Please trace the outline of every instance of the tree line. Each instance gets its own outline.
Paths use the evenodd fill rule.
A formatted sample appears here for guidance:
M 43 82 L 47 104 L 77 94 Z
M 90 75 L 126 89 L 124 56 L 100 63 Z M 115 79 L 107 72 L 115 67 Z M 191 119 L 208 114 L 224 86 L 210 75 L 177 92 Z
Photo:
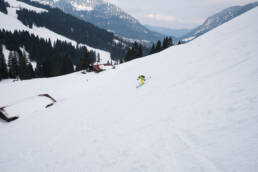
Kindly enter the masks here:
M 35 77 L 35 73 L 33 69 L 32 64 L 28 61 L 26 57 L 26 53 L 21 51 L 20 49 L 17 51 L 10 51 L 8 58 L 8 60 L 6 63 L 6 58 L 5 58 L 2 50 L 2 46 L 0 46 L 0 80 L 10 78 L 19 78 L 23 80 L 24 79 L 30 79 Z
M 75 71 L 86 70 L 90 71 L 91 69 L 90 67 L 94 64 L 96 59 L 92 58 L 92 56 L 95 52 L 89 50 L 85 47 L 83 47 L 83 55 L 80 59 L 80 62 L 76 65 L 73 64 L 71 59 L 68 55 L 64 57 L 52 56 L 54 57 L 48 57 L 42 62 L 37 63 L 35 71 L 24 49 L 23 52 L 20 48 L 16 51 L 10 51 L 7 59 L 3 53 L 2 45 L 0 43 L 0 80 L 10 78 L 15 79 L 19 79 L 23 80 L 35 78 L 48 77 L 58 76 L 71 73 Z
M 9 31 L 1 30 L 0 31 L 0 44 L 5 45 L 8 50 L 11 50 L 16 51 L 21 47 L 25 47 L 27 52 L 31 55 L 29 56 L 30 60 L 38 62 L 36 63 L 41 63 L 49 56 L 59 56 L 63 57 L 67 55 L 71 56 L 74 64 L 78 63 L 83 53 L 83 49 L 79 46 L 75 47 L 70 43 L 58 40 L 52 43 L 50 39 L 46 40 L 44 39 L 29 33 L 28 31 L 14 31 L 13 33 Z
M 0 79 L 13 78 L 28 79 L 33 78 L 58 76 L 70 73 L 75 71 L 75 65 L 77 70 L 85 69 L 85 59 L 87 62 L 86 68 L 88 68 L 89 64 L 93 64 L 100 61 L 100 55 L 95 52 L 91 50 L 89 51 L 86 47 L 74 46 L 70 43 L 64 42 L 58 40 L 54 43 L 49 40 L 42 39 L 37 36 L 26 31 L 17 31 L 11 32 L 3 30 L 0 30 L 0 42 L 1 54 Z M 4 44 L 7 49 L 11 51 L 8 57 L 4 57 L 2 47 Z M 30 62 L 31 61 L 38 63 L 34 71 Z M 25 51 L 21 52 L 21 46 Z
M 49 39 L 47 40 L 34 35 L 35 34 L 31 34 L 27 31 L 14 31 L 13 33 L 9 31 L 1 30 L 0 31 L 0 44 L 5 45 L 8 50 L 13 50 L 17 51 L 20 47 L 25 47 L 30 56 L 29 55 L 30 60 L 35 61 L 38 63 L 41 63 L 46 60 L 46 57 L 53 56 L 59 56 L 61 57 L 70 56 L 73 63 L 73 64 L 77 65 L 79 63 L 80 59 L 83 55 L 84 51 L 84 48 L 80 46 L 75 46 L 70 43 L 63 41 L 58 40 L 54 42 Z M 91 50 L 90 57 L 93 58 L 93 61 L 98 61 L 97 57 L 100 56 L 92 51 Z
M 153 44 L 149 54 L 152 55 L 150 54 L 154 54 L 162 51 L 174 45 L 173 42 L 173 41 L 171 37 L 166 37 L 162 40 L 164 41 L 162 43 L 159 39 L 156 44 L 157 45 Z
M 143 50 L 143 46 L 140 44 L 136 42 L 131 46 L 133 47 L 128 48 L 127 52 L 124 58 L 125 63 L 126 62 L 134 59 L 139 58 L 144 56 Z M 147 54 L 148 55 L 154 54 L 164 50 L 174 45 L 173 41 L 171 37 L 165 37 L 162 42 L 159 39 L 155 45 L 154 42 L 151 48 Z M 178 43 L 179 44 L 181 44 L 180 40 Z
M 137 43 L 138 42 L 133 42 L 135 43 L 131 46 L 133 47 L 128 48 L 127 52 L 124 58 L 124 60 L 125 62 L 138 58 L 142 57 L 143 55 L 142 45 Z
M 11 6 L 6 2 L 4 0 L 0 0 L 0 11 L 3 13 L 7 14 L 7 7 Z

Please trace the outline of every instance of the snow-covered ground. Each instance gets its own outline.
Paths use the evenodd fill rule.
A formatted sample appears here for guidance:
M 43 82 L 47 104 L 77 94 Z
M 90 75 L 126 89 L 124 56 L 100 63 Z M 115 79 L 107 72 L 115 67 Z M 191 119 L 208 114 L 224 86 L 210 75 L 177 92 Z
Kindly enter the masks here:
M 27 9 L 31 11 L 33 11 L 39 13 L 48 12 L 47 10 L 40 8 L 35 7 L 20 1 L 14 0 L 5 0 L 6 3 L 7 1 L 10 6 L 11 7 L 7 9 L 19 9 L 17 10 L 22 9 Z
M 4 55 L 6 63 L 8 62 L 8 57 L 10 53 L 11 52 L 7 49 L 6 48 L 3 44 L 2 49 L 2 51 Z
M 0 122 L 0 166 L 1 172 L 42 171 L 82 172 L 86 171 L 93 172 L 172 172 L 258 172 L 258 39 L 258 26 L 255 22 L 258 15 L 258 9 L 255 8 L 191 42 L 180 46 L 176 46 L 154 55 L 117 66 L 116 69 L 97 74 L 88 74 L 84 75 L 79 72 L 64 76 L 46 79 L 36 79 L 11 83 L 7 82 L 0 83 L 0 106 L 10 105 L 6 109 L 11 116 L 20 115 L 19 119 L 11 123 Z M 42 93 L 47 93 L 57 99 L 57 103 L 46 110 L 45 105 L 50 103 L 48 99 L 36 96 Z M 148 83 L 137 89 L 137 77 L 141 74 L 152 77 Z
M 77 46 L 77 42 L 54 32 L 44 27 L 38 27 L 34 25 L 32 26 L 34 27 L 30 28 L 17 19 L 17 16 L 16 11 L 24 8 L 29 10 L 38 12 L 38 13 L 42 12 L 46 12 L 48 11 L 40 8 L 38 8 L 34 7 L 22 2 L 14 0 L 6 0 L 10 5 L 11 6 L 7 8 L 8 12 L 8 15 L 4 14 L 5 13 L 0 12 L 0 21 L 4 21 L 5 22 L 0 22 L 0 29 L 4 29 L 8 31 L 14 32 L 15 30 L 20 31 L 27 31 L 32 34 L 37 35 L 41 38 L 47 40 L 51 39 L 52 45 L 58 40 L 65 41 L 72 44 L 72 45 L 76 47 Z M 110 52 L 107 52 L 102 50 L 96 49 L 84 44 L 79 44 L 79 46 L 86 46 L 88 50 L 92 50 L 100 54 L 101 62 L 106 63 L 106 62 L 111 60 L 111 57 Z

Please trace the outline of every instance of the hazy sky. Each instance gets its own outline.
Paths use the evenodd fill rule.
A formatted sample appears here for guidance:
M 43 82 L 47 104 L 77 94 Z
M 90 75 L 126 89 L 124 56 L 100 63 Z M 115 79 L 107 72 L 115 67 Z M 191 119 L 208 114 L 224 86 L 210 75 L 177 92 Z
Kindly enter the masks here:
M 139 20 L 142 24 L 146 24 L 171 28 L 192 28 L 200 24 L 208 17 L 212 15 L 221 10 L 234 5 L 241 5 L 246 4 L 250 2 L 254 2 L 256 0 L 105 0 L 115 4 L 131 15 Z

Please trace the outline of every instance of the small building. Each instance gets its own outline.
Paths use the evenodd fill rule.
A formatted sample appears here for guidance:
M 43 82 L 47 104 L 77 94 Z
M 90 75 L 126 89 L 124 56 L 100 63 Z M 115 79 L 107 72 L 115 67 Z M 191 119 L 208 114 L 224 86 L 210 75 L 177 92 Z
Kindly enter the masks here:
M 92 68 L 93 71 L 97 73 L 104 71 L 105 70 L 101 68 L 100 65 L 93 65 Z
M 92 71 L 96 72 L 97 73 L 104 71 L 104 70 L 115 69 L 115 68 L 116 67 L 111 64 L 97 64 L 92 66 Z

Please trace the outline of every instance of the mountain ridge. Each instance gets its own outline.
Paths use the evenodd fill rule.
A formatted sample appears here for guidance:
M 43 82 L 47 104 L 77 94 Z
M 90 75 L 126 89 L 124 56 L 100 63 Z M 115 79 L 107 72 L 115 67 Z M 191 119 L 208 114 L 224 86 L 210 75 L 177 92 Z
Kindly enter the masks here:
M 41 3 L 50 5 L 50 6 L 59 8 L 65 12 L 73 15 L 88 22 L 112 32 L 116 35 L 122 38 L 135 40 L 142 41 L 143 43 L 147 41 L 151 42 L 155 42 L 158 40 L 163 39 L 163 37 L 160 33 L 153 32 L 146 28 L 136 19 L 122 10 L 122 9 L 113 4 L 106 2 L 102 0 L 86 0 L 88 1 L 80 0 L 57 0 L 59 1 L 51 0 L 32 0 Z
M 240 6 L 232 6 L 228 8 L 224 9 L 217 13 L 207 18 L 204 22 L 204 23 L 197 27 L 193 29 L 189 32 L 181 37 L 179 38 L 185 42 L 191 41 L 192 40 L 221 25 L 244 13 L 258 6 L 258 1 L 250 3 Z

